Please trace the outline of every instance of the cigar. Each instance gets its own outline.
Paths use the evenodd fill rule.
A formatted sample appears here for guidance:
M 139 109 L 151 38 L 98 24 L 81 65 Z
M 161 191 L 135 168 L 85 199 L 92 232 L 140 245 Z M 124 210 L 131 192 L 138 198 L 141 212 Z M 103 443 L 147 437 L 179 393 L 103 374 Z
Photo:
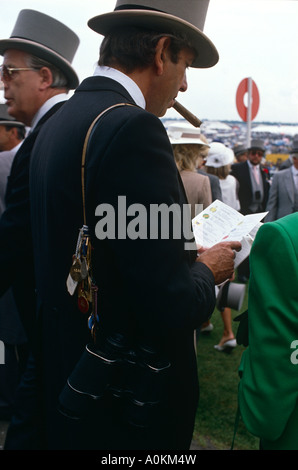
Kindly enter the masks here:
M 181 104 L 175 100 L 174 103 L 173 108 L 189 122 L 195 127 L 200 127 L 202 123 L 199 119 Z

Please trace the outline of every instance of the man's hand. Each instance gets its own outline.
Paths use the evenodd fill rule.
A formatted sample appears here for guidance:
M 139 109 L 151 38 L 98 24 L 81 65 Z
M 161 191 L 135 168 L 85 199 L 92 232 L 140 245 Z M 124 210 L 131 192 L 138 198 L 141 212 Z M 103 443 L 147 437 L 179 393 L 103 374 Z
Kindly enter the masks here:
M 227 280 L 232 280 L 234 276 L 234 267 L 235 251 L 241 251 L 241 243 L 236 241 L 232 242 L 221 242 L 217 244 L 212 247 L 205 250 L 200 250 L 201 252 L 200 256 L 197 258 L 197 262 L 201 262 L 205 264 L 212 272 L 214 276 L 215 280 L 215 284 L 218 285 Z

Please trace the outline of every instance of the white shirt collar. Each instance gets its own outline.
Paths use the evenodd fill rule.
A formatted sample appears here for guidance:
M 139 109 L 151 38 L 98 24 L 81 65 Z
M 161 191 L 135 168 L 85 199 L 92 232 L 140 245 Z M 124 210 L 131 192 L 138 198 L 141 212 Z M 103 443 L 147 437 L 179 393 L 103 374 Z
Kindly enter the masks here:
M 293 164 L 291 167 L 293 175 L 296 176 L 298 173 L 298 168 L 297 170 Z
M 137 105 L 144 109 L 145 109 L 146 104 L 144 96 L 139 87 L 132 79 L 120 71 L 110 67 L 104 66 L 96 66 L 94 73 L 95 76 L 102 76 L 113 79 L 122 85 L 127 91 L 133 99 Z
M 68 94 L 64 93 L 60 93 L 52 97 L 45 102 L 39 109 L 35 115 L 32 121 L 30 131 L 31 132 L 37 124 L 42 117 L 56 104 L 62 101 L 64 101 L 68 99 Z

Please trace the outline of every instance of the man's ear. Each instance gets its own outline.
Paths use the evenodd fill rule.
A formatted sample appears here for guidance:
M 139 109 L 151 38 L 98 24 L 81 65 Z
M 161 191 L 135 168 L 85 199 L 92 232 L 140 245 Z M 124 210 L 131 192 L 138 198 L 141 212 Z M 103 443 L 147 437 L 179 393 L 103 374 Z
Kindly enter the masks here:
M 53 82 L 53 78 L 51 70 L 47 67 L 42 67 L 39 71 L 39 72 L 41 79 L 41 86 L 44 88 L 50 87 L 51 86 Z
M 11 127 L 9 131 L 10 135 L 14 136 L 13 137 L 13 138 L 17 138 L 18 134 L 18 129 L 15 127 Z
M 158 75 L 162 75 L 164 70 L 164 66 L 167 59 L 168 61 L 169 54 L 170 38 L 165 36 L 161 38 L 158 42 L 156 47 L 155 60 L 155 64 L 156 70 Z

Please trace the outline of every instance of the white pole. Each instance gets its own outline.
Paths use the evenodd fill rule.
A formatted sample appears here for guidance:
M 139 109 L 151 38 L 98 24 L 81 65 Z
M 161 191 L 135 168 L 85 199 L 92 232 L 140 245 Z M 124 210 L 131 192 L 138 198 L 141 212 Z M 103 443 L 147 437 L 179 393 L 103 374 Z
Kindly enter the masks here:
M 248 99 L 247 118 L 247 148 L 251 147 L 250 146 L 251 138 L 251 119 L 252 99 L 252 79 L 250 76 L 248 79 Z

